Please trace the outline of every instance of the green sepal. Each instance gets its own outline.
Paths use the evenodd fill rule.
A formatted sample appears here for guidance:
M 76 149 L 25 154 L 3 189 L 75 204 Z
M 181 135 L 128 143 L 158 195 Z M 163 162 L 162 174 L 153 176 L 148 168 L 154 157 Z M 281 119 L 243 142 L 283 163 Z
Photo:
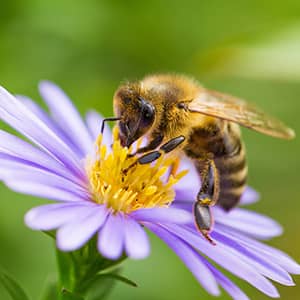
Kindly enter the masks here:
M 12 277 L 2 270 L 0 268 L 0 281 L 7 291 L 13 300 L 29 300 L 29 297 L 28 297 L 23 289 L 17 281 Z
M 50 230 L 52 231 L 41 231 L 44 233 L 48 236 L 54 239 L 56 239 L 56 235 L 54 230 Z
M 109 273 L 107 274 L 99 274 L 95 276 L 94 280 L 98 280 L 102 278 L 111 278 L 112 280 L 116 280 L 124 283 L 132 287 L 138 287 L 137 283 L 129 279 L 124 276 L 117 274 L 113 273 Z
M 57 249 L 56 250 L 57 262 L 58 266 L 59 280 L 59 285 L 61 289 L 63 289 L 72 290 L 73 288 L 75 277 L 76 276 L 75 271 L 75 267 L 73 253 L 71 252 L 63 252 Z
M 113 288 L 116 283 L 116 281 L 111 278 L 107 277 L 102 277 L 104 278 L 98 278 L 98 280 L 94 280 L 90 282 L 90 284 L 86 293 L 86 300 L 99 300 L 99 299 L 103 300 L 109 295 Z
M 110 260 L 101 256 L 97 249 L 97 241 L 95 236 L 85 246 L 78 250 L 70 252 L 63 252 L 56 248 L 56 250 L 59 273 L 58 292 L 60 300 L 81 299 L 77 297 L 85 297 L 89 294 L 88 299 L 103 299 L 103 297 L 109 293 L 115 282 L 120 281 L 136 288 L 136 283 L 118 274 L 121 270 L 118 267 L 126 258 L 125 254 L 117 260 Z M 63 296 L 60 291 L 65 291 Z
M 98 274 L 93 277 L 89 282 L 89 284 L 87 288 L 87 300 L 95 300 L 104 299 L 109 293 L 117 281 L 120 281 L 133 287 L 137 287 L 137 284 L 133 281 L 117 273 L 120 272 L 120 269 L 117 269 L 112 272 L 108 273 Z

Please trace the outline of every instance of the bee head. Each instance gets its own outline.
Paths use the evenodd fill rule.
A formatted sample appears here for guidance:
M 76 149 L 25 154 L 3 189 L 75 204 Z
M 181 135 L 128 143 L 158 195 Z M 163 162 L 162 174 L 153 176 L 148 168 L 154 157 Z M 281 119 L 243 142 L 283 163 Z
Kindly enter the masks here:
M 120 118 L 119 125 L 119 136 L 122 146 L 128 147 L 139 138 L 148 132 L 153 124 L 155 119 L 155 109 L 153 105 L 141 96 L 139 90 L 138 86 L 132 85 L 126 85 L 120 87 L 116 92 L 114 96 L 114 110 L 116 117 Z

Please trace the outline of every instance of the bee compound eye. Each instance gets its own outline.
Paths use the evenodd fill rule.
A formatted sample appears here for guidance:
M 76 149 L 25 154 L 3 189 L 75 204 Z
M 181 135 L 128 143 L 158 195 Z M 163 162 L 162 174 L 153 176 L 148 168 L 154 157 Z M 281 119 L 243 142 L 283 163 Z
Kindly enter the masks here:
M 148 119 L 152 117 L 153 113 L 153 112 L 148 106 L 144 112 L 144 117 Z
M 152 120 L 154 117 L 154 107 L 153 109 L 152 105 L 148 104 L 144 104 L 143 107 L 142 114 L 144 121 L 152 121 Z

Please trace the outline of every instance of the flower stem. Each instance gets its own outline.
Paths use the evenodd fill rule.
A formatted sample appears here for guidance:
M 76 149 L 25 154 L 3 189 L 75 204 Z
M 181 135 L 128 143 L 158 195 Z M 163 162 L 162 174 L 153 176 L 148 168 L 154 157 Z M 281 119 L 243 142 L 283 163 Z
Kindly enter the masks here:
M 117 260 L 109 260 L 101 256 L 97 251 L 92 239 L 86 246 L 79 250 L 72 252 L 63 252 L 57 249 L 56 250 L 59 277 L 58 284 L 58 300 L 85 299 L 86 295 L 89 293 L 93 286 L 97 283 L 97 294 L 104 295 L 96 299 L 101 299 L 110 291 L 114 284 L 113 283 L 117 280 L 122 277 L 118 274 L 120 270 L 116 267 L 125 260 L 127 256 L 124 256 Z

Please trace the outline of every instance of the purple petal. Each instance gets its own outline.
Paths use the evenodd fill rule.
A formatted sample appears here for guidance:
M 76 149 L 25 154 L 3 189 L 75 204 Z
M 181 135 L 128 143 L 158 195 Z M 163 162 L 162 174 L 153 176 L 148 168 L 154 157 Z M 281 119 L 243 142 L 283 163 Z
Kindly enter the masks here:
M 75 176 L 62 164 L 46 153 L 42 151 L 30 144 L 13 135 L 1 130 L 0 131 L 0 154 L 10 155 L 4 158 L 7 160 L 17 161 L 21 163 L 27 164 L 51 171 L 54 173 L 62 175 L 64 177 L 71 179 L 72 181 L 81 182 L 80 179 Z
M 107 216 L 107 210 L 105 206 L 91 206 L 90 207 L 86 206 L 82 212 L 81 216 L 72 222 L 65 225 L 59 229 L 58 229 L 56 237 L 57 237 L 57 244 L 58 248 L 64 251 L 71 251 L 76 250 L 83 246 L 99 229 L 103 224 Z
M 245 293 L 237 286 L 230 280 L 225 276 L 217 269 L 214 266 L 204 259 L 202 261 L 206 264 L 213 274 L 216 280 L 223 288 L 234 300 L 249 300 L 249 299 Z
M 102 124 L 103 118 L 100 114 L 95 111 L 91 110 L 86 115 L 86 122 L 89 130 L 94 140 L 96 140 L 100 133 Z M 103 134 L 103 143 L 108 146 L 109 146 L 109 148 L 112 143 L 112 134 L 110 128 L 107 123 L 106 123 Z
M 99 233 L 98 242 L 98 249 L 101 254 L 106 258 L 114 260 L 119 258 L 122 254 L 124 242 L 124 226 L 121 214 L 116 215 L 110 214 L 107 219 L 102 229 Z
M 193 206 L 194 202 L 182 201 L 176 201 L 172 202 L 171 206 L 169 207 L 174 208 L 187 211 L 188 213 L 193 214 Z
M 5 180 L 7 181 L 12 179 L 19 178 L 19 180 L 22 176 L 26 180 L 31 181 L 35 178 L 31 178 L 31 173 L 37 174 L 41 174 L 41 176 L 52 176 L 57 178 L 65 182 L 69 185 L 74 186 L 82 191 L 87 191 L 86 184 L 79 180 L 77 181 L 72 178 L 68 178 L 68 176 L 63 176 L 63 174 L 58 174 L 52 170 L 47 169 L 32 162 L 22 160 L 22 159 L 14 157 L 10 155 L 4 154 L 0 152 L 0 180 Z
M 198 187 L 194 186 L 196 187 L 187 190 L 187 189 L 176 188 L 175 193 L 176 191 L 175 199 L 174 203 L 181 201 L 190 202 L 195 201 L 195 200 L 199 191 L 199 187 L 201 186 Z M 197 189 L 198 191 L 197 193 L 196 191 Z M 181 180 L 183 180 L 182 178 Z
M 248 186 L 247 186 L 244 192 L 241 197 L 239 204 L 242 205 L 247 205 L 252 204 L 258 201 L 260 196 L 258 192 L 257 192 L 252 188 Z
M 152 231 L 161 239 L 177 254 L 190 270 L 202 286 L 211 294 L 217 296 L 221 293 L 220 292 L 215 279 L 212 273 L 202 261 L 199 257 L 199 254 L 191 247 L 186 243 L 171 233 L 159 226 L 151 223 L 147 223 L 146 226 Z
M 247 210 L 240 208 L 236 208 L 230 212 L 226 212 L 218 207 L 214 207 L 213 212 L 216 222 L 223 225 L 230 227 L 238 231 L 254 237 L 260 239 L 266 239 L 274 237 L 280 235 L 282 232 L 282 227 L 276 222 L 272 219 L 263 215 Z
M 125 249 L 128 256 L 129 257 L 133 259 L 142 259 L 148 256 L 150 252 L 150 247 L 148 238 L 146 233 L 144 229 L 134 220 L 129 217 L 124 218 L 125 238 Z
M 25 181 L 17 181 L 13 179 L 12 180 L 3 182 L 9 187 L 9 188 L 17 192 L 25 194 L 33 195 L 38 197 L 47 198 L 53 200 L 62 201 L 64 202 L 87 201 L 90 199 L 82 198 L 74 193 L 63 190 L 59 188 L 52 187 L 42 184 Z
M 230 236 L 241 244 L 245 247 L 254 251 L 258 255 L 264 259 L 273 261 L 275 262 L 288 272 L 294 274 L 300 274 L 300 265 L 297 263 L 290 257 L 285 253 L 275 248 L 268 245 L 262 243 L 228 228 L 221 225 L 216 224 L 215 227 L 216 230 Z
M 207 242 L 203 237 L 187 228 L 173 224 L 168 224 L 168 226 L 164 225 L 165 228 L 185 241 L 193 247 L 201 252 L 227 270 L 237 276 L 243 279 L 267 295 L 271 297 L 278 297 L 279 295 L 275 287 L 264 277 L 251 265 L 242 260 L 237 258 L 236 256 L 226 249 L 223 244 L 219 243 L 215 246 Z
M 0 88 L 0 118 L 5 122 L 28 138 L 34 143 L 50 154 L 67 167 L 78 176 L 85 178 L 85 175 L 82 163 L 71 149 L 37 117 L 23 104 L 14 97 L 3 88 Z
M 52 115 L 56 122 L 64 131 L 68 136 L 73 143 L 86 154 L 89 153 L 92 146 L 92 140 L 90 135 L 83 121 L 78 112 L 70 100 L 60 88 L 52 83 L 46 81 L 42 81 L 39 86 L 40 92 L 43 98 L 47 104 L 50 110 Z
M 286 271 L 273 261 L 268 260 L 264 259 L 258 254 L 254 251 L 249 250 L 240 244 L 229 236 L 224 235 L 216 231 L 214 231 L 211 235 L 214 240 L 218 243 L 222 243 L 227 250 L 232 252 L 237 258 L 243 260 L 250 265 L 254 266 L 258 272 L 267 277 L 271 279 L 284 285 L 291 286 L 295 285 L 290 275 Z
M 25 222 L 27 226 L 33 229 L 38 230 L 51 230 L 56 229 L 67 223 L 71 222 L 78 219 L 82 215 L 91 212 L 91 207 L 98 206 L 92 203 L 86 202 L 80 203 L 66 203 L 50 204 L 36 207 L 27 212 L 25 216 Z
M 57 123 L 52 119 L 51 118 L 48 113 L 41 108 L 38 104 L 26 96 L 20 95 L 15 96 L 30 110 L 45 124 L 62 140 L 74 151 L 76 151 L 78 157 L 82 157 L 84 153 L 83 153 L 78 149 L 77 145 L 72 142 L 68 136 L 64 131 L 64 129 L 59 127 Z
M 2 175 L 2 179 L 7 183 L 16 181 L 17 182 L 22 182 L 25 184 L 36 184 L 43 185 L 46 187 L 59 189 L 73 194 L 80 198 L 88 200 L 90 198 L 90 194 L 87 189 L 82 187 L 77 184 L 70 181 L 62 177 L 44 170 L 31 167 L 32 166 L 25 165 L 15 164 L 9 161 L 2 161 L 0 169 L 5 171 Z
M 168 222 L 180 224 L 190 223 L 194 221 L 193 220 L 192 214 L 186 211 L 181 209 L 174 208 L 168 207 L 170 208 L 158 208 L 140 209 L 135 211 L 130 214 L 133 218 L 139 221 L 144 221 L 158 223 L 163 223 Z
M 189 170 L 188 174 L 183 177 L 174 187 L 176 194 L 175 201 L 194 201 L 200 189 L 201 185 L 199 174 L 196 169 L 193 163 L 187 158 L 183 158 L 181 162 L 179 167 L 179 171 L 184 170 Z

